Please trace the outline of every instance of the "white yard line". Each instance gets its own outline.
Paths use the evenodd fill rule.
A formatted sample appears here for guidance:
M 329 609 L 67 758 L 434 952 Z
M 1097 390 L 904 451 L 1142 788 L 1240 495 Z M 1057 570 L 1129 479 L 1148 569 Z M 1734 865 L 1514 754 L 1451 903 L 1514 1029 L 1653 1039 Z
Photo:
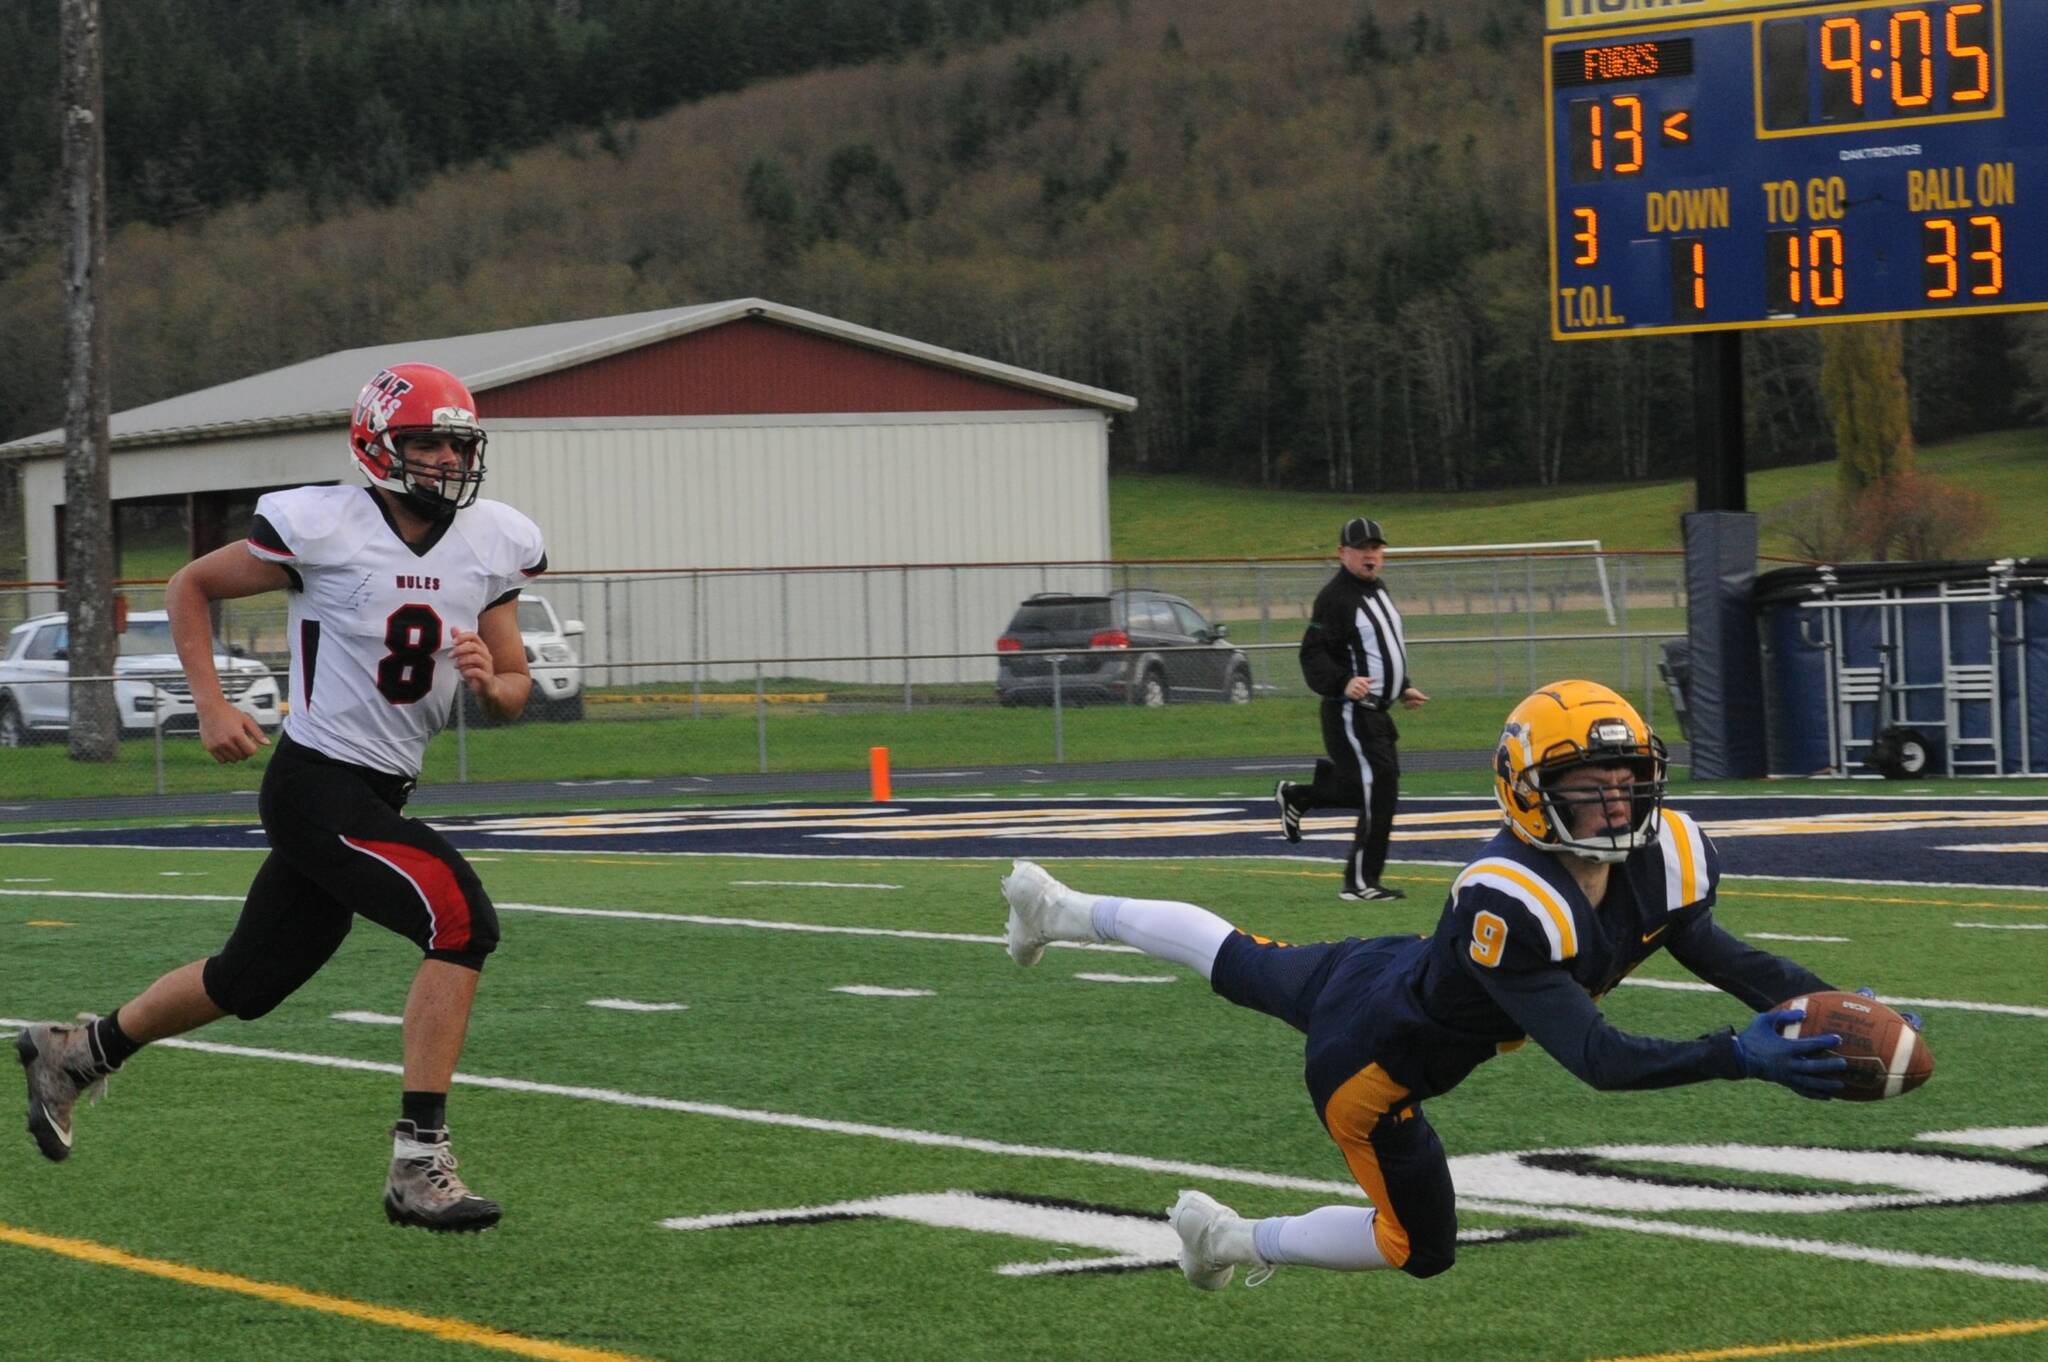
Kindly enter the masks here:
M 30 890 L 0 889 L 0 896 L 13 897 L 186 902 L 243 902 L 243 895 L 143 893 L 67 890 Z
M 1459 1198 L 1459 1209 L 1513 1216 L 1525 1214 L 1554 1222 L 1643 1233 L 1697 1241 L 1779 1250 L 1842 1261 L 1863 1262 L 1887 1267 L 1941 1270 L 1988 1278 L 2048 1284 L 2048 1268 L 1904 1252 L 1848 1243 L 1771 1235 L 1549 1207 L 1537 1209 L 1510 1203 Z
M 1005 945 L 1004 937 L 992 934 L 938 932 L 688 914 L 521 903 L 498 903 L 498 911 L 548 915 L 813 934 L 858 936 L 987 945 Z M 1880 995 L 1880 1001 L 1895 1007 L 1953 1010 L 2048 1019 L 2048 1007 L 1948 999 Z M 0 896 L 67 899 L 215 902 L 242 902 L 242 896 L 22 890 L 0 889 Z M 1629 977 L 1621 985 L 1673 991 L 1719 993 L 1715 986 L 1699 982 Z M 1131 946 L 1109 943 L 1050 942 L 1054 948 L 1106 953 L 1143 954 Z
M 1851 938 L 1836 936 L 1786 934 L 1762 932 L 1744 933 L 1749 939 L 1772 941 L 1843 944 L 1851 942 Z
M 728 882 L 732 887 L 804 887 L 871 890 L 900 890 L 905 887 L 897 884 L 786 880 L 742 880 Z
M 1191 1179 L 1363 1200 L 1355 1184 L 1121 1153 L 1018 1144 L 974 1137 L 635 1094 L 616 1090 L 458 1073 L 452 1082 L 468 1087 L 558 1097 L 824 1134 L 870 1138 L 917 1147 L 951 1149 L 1003 1157 L 1071 1162 Z M 1681 1223 L 1517 1203 L 1460 1198 L 1460 1209 L 1514 1219 L 1543 1221 L 1717 1243 L 1729 1243 L 1896 1268 L 1939 1270 L 1987 1278 L 2048 1284 L 2048 1268 L 1900 1252 L 1854 1244 L 1749 1233 Z M 404 1072 L 397 1064 L 174 1038 L 155 1043 L 160 1046 L 239 1058 L 263 1060 L 398 1077 Z M 20 1019 L 0 1018 L 0 1026 L 17 1028 L 30 1024 Z
M 688 914 L 675 914 L 633 910 L 615 910 L 521 903 L 499 903 L 499 911 L 672 923 L 682 925 L 733 927 L 744 929 L 953 942 L 982 945 L 1002 945 L 1006 939 L 998 935 L 864 927 Z M 1091 951 L 1139 954 L 1134 948 L 1120 944 L 1052 942 L 1053 947 Z
M 2048 894 L 2048 884 L 2009 883 L 2003 884 L 1968 882 L 1885 879 L 1839 878 L 1812 876 L 1739 874 L 1722 876 L 1723 882 L 1764 882 L 1918 889 L 1953 889 L 1989 892 L 2016 892 L 2032 894 Z
M 2029 1127 L 1983 1127 L 1916 1134 L 1914 1138 L 1916 1142 L 1944 1143 L 2018 1150 L 2048 1146 L 2048 1126 Z
M 669 859 L 721 859 L 769 861 L 896 861 L 910 863 L 970 860 L 998 863 L 1012 858 L 1007 854 L 991 855 L 963 851 L 944 855 L 913 855 L 843 850 L 803 853 L 719 850 L 655 850 L 578 847 L 525 848 L 493 846 L 492 851 L 501 856 L 521 855 Z M 2009 892 L 2048 896 L 2048 884 L 1830 878 L 1821 876 L 1723 874 L 1723 883 L 1779 883 Z M 1057 855 L 1046 859 L 1144 863 L 1237 860 L 1279 861 L 1329 867 L 1333 864 L 1327 856 L 1283 854 L 1275 851 L 1202 853 L 1194 851 L 1123 856 L 1090 851 Z M 261 847 L 168 846 L 145 844 L 96 844 L 17 842 L 0 843 L 4 847 L 68 850 L 79 849 L 141 851 L 157 853 L 208 852 L 251 853 L 265 850 Z M 1402 858 L 1389 862 L 1394 867 L 1464 868 L 1470 859 Z
M 2048 1018 L 2048 1007 L 1910 997 L 1884 994 L 1878 1000 L 1891 1007 L 1935 1008 L 2029 1017 Z M 1671 991 L 1718 993 L 1714 986 L 1702 982 L 1628 978 L 1622 984 Z

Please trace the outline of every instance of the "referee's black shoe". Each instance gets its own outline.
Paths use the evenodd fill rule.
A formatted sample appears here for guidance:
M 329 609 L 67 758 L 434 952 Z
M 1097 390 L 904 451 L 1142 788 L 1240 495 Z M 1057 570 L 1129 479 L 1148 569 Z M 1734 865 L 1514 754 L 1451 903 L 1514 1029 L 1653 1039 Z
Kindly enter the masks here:
M 1278 809 L 1282 830 L 1288 842 L 1298 844 L 1301 840 L 1301 812 L 1293 800 L 1297 786 L 1293 782 L 1282 780 L 1277 782 L 1274 791 L 1274 798 Z
M 1348 884 L 1340 891 L 1339 898 L 1345 901 L 1386 901 L 1401 900 L 1407 897 L 1404 891 L 1390 886 L 1369 883 L 1365 885 L 1355 887 Z

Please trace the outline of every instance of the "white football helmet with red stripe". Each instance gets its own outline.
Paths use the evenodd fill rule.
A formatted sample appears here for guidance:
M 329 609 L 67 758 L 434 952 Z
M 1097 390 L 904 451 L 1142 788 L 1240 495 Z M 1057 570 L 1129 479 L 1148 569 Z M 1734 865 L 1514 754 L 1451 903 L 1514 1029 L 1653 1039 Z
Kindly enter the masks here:
M 373 484 L 406 497 L 412 508 L 431 519 L 442 519 L 477 500 L 485 472 L 483 457 L 486 437 L 469 390 L 456 376 L 431 364 L 401 363 L 380 371 L 362 390 L 352 411 L 349 435 L 351 457 Z M 450 467 L 404 458 L 400 448 L 404 436 L 439 435 L 452 439 L 461 458 L 459 466 Z

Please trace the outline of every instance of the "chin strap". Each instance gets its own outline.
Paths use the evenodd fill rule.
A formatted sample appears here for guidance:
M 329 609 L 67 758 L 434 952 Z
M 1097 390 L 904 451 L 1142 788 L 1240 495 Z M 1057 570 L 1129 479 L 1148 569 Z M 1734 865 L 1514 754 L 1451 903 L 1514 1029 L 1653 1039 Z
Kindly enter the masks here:
M 437 522 L 452 518 L 458 508 L 456 504 L 441 498 L 424 495 L 417 492 L 408 491 L 405 496 L 408 507 L 429 520 Z

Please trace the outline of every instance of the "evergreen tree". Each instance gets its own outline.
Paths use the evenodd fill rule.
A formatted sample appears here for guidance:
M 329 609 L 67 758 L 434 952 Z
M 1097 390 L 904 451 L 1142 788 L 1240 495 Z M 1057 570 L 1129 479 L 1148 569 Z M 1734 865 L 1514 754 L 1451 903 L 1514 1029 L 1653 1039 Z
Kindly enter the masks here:
M 1912 474 L 1915 453 L 1903 367 L 1903 333 L 1899 321 L 1859 323 L 1827 327 L 1823 335 L 1820 392 L 1836 444 L 1838 488 L 1845 497 L 1855 497 L 1874 484 Z
M 747 168 L 742 198 L 747 215 L 762 231 L 765 252 L 770 262 L 779 268 L 790 264 L 804 243 L 802 213 L 797 193 L 780 162 L 770 158 L 756 158 Z

